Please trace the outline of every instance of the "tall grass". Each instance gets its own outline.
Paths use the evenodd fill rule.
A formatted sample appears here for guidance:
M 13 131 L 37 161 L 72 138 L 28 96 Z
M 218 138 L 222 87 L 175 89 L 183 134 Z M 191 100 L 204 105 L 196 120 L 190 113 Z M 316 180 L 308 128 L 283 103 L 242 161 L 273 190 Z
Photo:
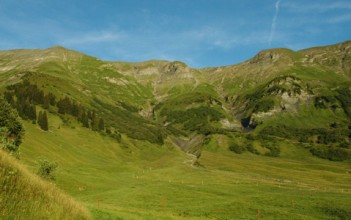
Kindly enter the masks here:
M 28 171 L 25 167 L 5 152 L 0 149 L 0 219 L 81 219 L 90 219 L 90 213 L 84 207 L 62 192 L 51 183 L 46 182 Z

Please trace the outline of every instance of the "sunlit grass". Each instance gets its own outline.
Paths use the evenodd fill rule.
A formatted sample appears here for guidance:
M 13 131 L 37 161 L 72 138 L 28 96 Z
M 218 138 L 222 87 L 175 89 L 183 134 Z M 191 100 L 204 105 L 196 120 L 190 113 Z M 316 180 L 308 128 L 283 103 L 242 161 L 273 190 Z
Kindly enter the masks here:
M 57 185 L 89 208 L 96 219 L 255 219 L 259 208 L 262 219 L 337 219 L 337 215 L 329 214 L 335 211 L 348 216 L 348 208 L 351 204 L 351 186 L 350 161 L 342 162 L 332 162 L 313 157 L 306 148 L 287 142 L 280 142 L 281 156 L 276 158 L 255 155 L 248 153 L 237 155 L 227 150 L 227 142 L 215 135 L 209 145 L 215 145 L 202 152 L 199 167 L 192 167 L 187 161 L 193 159 L 167 141 L 164 147 L 153 145 L 147 142 L 133 140 L 123 137 L 121 143 L 79 126 L 73 128 L 64 126 L 58 117 L 50 115 L 51 132 L 43 132 L 30 123 L 25 123 L 27 132 L 22 149 L 22 159 L 33 169 L 35 159 L 42 156 L 58 162 Z
M 90 213 L 86 208 L 75 201 L 70 197 L 66 195 L 53 184 L 43 180 L 29 172 L 26 168 L 4 151 L 0 150 L 0 219 L 47 219 L 50 215 L 50 219 L 90 219 Z

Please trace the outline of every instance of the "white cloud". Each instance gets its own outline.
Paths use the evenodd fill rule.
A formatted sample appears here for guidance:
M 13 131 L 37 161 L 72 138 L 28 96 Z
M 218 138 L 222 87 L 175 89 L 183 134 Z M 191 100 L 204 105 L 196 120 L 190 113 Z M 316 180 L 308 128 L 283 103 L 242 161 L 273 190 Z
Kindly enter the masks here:
M 275 3 L 275 14 L 272 21 L 270 33 L 269 39 L 268 43 L 270 48 L 275 33 L 277 20 L 279 12 L 279 6 L 281 1 L 279 0 Z
M 351 14 L 345 14 L 343 15 L 337 16 L 327 21 L 330 23 L 338 23 L 347 22 L 351 22 Z

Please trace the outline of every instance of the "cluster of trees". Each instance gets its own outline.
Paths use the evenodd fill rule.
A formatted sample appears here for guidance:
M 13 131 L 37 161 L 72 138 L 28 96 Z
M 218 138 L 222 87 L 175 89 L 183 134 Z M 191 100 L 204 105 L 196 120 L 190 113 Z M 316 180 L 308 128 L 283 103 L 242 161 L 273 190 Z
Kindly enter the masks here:
M 43 108 L 48 109 L 50 104 L 55 104 L 55 96 L 51 93 L 44 95 L 44 92 L 37 87 L 37 85 L 32 84 L 27 80 L 22 81 L 24 82 L 14 85 L 8 86 L 7 90 L 4 94 L 6 101 L 16 108 L 19 115 L 22 119 L 29 120 L 33 121 L 33 123 L 37 122 L 42 129 L 46 131 L 48 130 L 48 123 L 46 111 L 41 112 L 37 115 L 36 105 L 41 105 Z
M 80 121 L 84 127 L 90 128 L 95 131 L 105 131 L 105 123 L 103 118 L 97 116 L 96 111 L 89 111 L 85 109 L 82 105 L 67 97 L 57 100 L 56 96 L 50 92 L 46 94 L 34 84 L 32 84 L 27 80 L 22 81 L 24 82 L 13 85 L 7 87 L 7 91 L 5 93 L 5 98 L 12 106 L 16 108 L 20 116 L 24 119 L 32 120 L 33 122 L 37 122 L 40 127 L 44 130 L 47 131 L 49 127 L 48 124 L 48 119 L 46 111 L 41 111 L 37 114 L 36 106 L 41 105 L 45 109 L 49 109 L 51 105 L 53 108 L 57 107 L 57 112 L 63 115 L 67 114 L 76 117 L 78 121 Z M 106 132 L 109 133 L 112 129 L 106 129 Z
M 284 138 L 288 139 L 297 140 L 303 143 L 310 143 L 314 145 L 311 150 L 311 153 L 316 156 L 326 159 L 333 160 L 344 160 L 351 157 L 351 154 L 347 148 L 350 148 L 351 146 L 349 139 L 351 138 L 351 126 L 347 127 L 333 123 L 332 123 L 329 128 L 319 128 L 311 129 L 295 128 L 282 125 L 278 126 L 268 126 L 261 130 L 260 136 L 275 136 Z
M 340 102 L 343 109 L 346 115 L 351 119 L 351 92 L 350 88 L 344 87 L 346 88 L 341 88 L 337 90 L 336 100 L 337 98 L 339 102 Z
M 104 131 L 105 129 L 105 123 L 103 119 L 103 118 L 97 116 L 96 112 L 87 110 L 80 104 L 66 96 L 66 97 L 59 100 L 57 102 L 58 113 L 62 114 L 63 115 L 67 114 L 76 117 L 78 121 L 80 121 L 84 127 L 89 128 L 90 128 L 95 131 Z M 107 129 L 106 133 L 109 133 L 110 129 Z
M 219 120 L 224 117 L 222 113 L 218 111 L 213 108 L 206 106 L 201 106 L 194 108 L 188 109 L 185 111 L 174 111 L 166 109 L 166 108 L 161 110 L 160 115 L 167 118 L 167 122 L 168 121 L 175 124 L 184 124 L 183 129 L 190 131 L 196 131 L 201 134 L 208 135 L 212 133 L 221 133 L 222 131 L 221 129 L 217 129 L 210 125 L 210 122 L 220 121 Z
M 314 102 L 314 106 L 317 108 L 321 109 L 325 109 L 329 107 L 329 106 L 333 109 L 335 110 L 337 107 L 337 101 L 335 97 L 333 96 L 327 96 L 321 95 L 323 96 L 319 96 L 315 97 Z
M 257 113 L 260 112 L 267 112 L 274 108 L 275 104 L 274 100 L 272 99 L 274 98 L 265 98 L 267 99 L 262 99 L 258 101 L 257 102 L 254 106 L 253 112 Z
M 50 91 L 48 94 L 44 94 L 43 90 L 39 89 L 37 85 L 36 84 L 32 84 L 27 80 L 25 80 L 21 83 L 20 83 L 13 85 L 7 87 L 8 92 L 5 92 L 5 97 L 10 104 L 14 105 L 15 102 L 20 105 L 21 105 L 25 102 L 27 102 L 33 105 L 42 105 L 43 109 L 48 109 L 50 104 L 51 105 L 55 105 L 56 103 L 56 97 Z
M 336 128 L 317 128 L 313 129 L 289 127 L 284 125 L 279 125 L 275 126 L 268 126 L 262 129 L 260 133 L 261 136 L 270 136 L 268 135 L 280 137 L 288 139 L 297 140 L 300 142 L 306 143 L 313 142 L 312 138 L 316 136 L 316 143 L 322 144 L 341 143 L 345 142 L 349 138 L 350 130 L 344 127 Z
M 244 138 L 240 138 L 240 141 L 235 140 L 231 140 L 229 143 L 229 150 L 235 153 L 240 154 L 246 151 L 248 151 L 254 154 L 260 155 L 261 153 L 254 147 L 253 143 L 254 139 L 260 146 L 269 150 L 269 151 L 264 154 L 265 156 L 278 157 L 280 154 L 280 149 L 279 145 L 275 139 L 271 137 L 254 136 L 250 134 L 249 134 Z
M 95 108 L 100 110 L 104 115 L 110 126 L 114 128 L 118 128 L 118 131 L 123 133 L 127 135 L 132 138 L 140 140 L 145 140 L 157 144 L 164 144 L 164 138 L 167 134 L 166 130 L 163 126 L 159 126 L 159 125 L 143 118 L 138 115 L 134 114 L 123 108 L 113 105 L 106 103 L 96 98 L 93 97 L 92 104 Z M 111 136 L 116 138 L 116 139 L 120 138 L 120 134 L 116 132 L 112 132 Z
M 350 117 L 351 119 L 351 91 L 348 87 L 344 87 L 336 90 L 336 94 L 332 95 L 323 95 L 315 97 L 314 104 L 315 107 L 325 109 L 330 107 L 330 108 L 334 110 L 340 106 L 343 110 L 349 119 Z
M 5 150 L 17 158 L 19 158 L 19 145 L 21 144 L 24 133 L 24 129 L 22 124 L 21 124 L 19 116 L 15 108 L 14 108 L 8 103 L 6 99 L 0 96 L 0 149 Z M 38 161 L 39 168 L 37 174 L 42 177 L 49 180 L 55 180 L 53 173 L 57 167 L 57 163 L 49 161 L 45 159 L 42 159 Z M 39 111 L 38 122 L 40 126 L 41 126 L 43 130 L 48 130 L 46 111 Z
M 351 152 L 348 150 L 344 148 L 337 147 L 331 146 L 316 146 L 312 148 L 311 147 L 310 152 L 314 155 L 324 159 L 328 159 L 332 161 L 342 161 L 351 158 Z
M 39 125 L 41 129 L 47 131 L 49 128 L 49 123 L 46 109 L 52 113 L 57 112 L 63 119 L 65 122 L 68 118 L 64 115 L 70 115 L 77 119 L 84 127 L 92 129 L 94 131 L 102 132 L 119 141 L 121 140 L 121 135 L 115 127 L 106 126 L 103 118 L 98 116 L 94 110 L 89 110 L 74 100 L 66 96 L 66 97 L 59 99 L 52 93 L 44 93 L 37 85 L 32 83 L 25 79 L 23 82 L 6 87 L 7 90 L 4 94 L 6 100 L 18 111 L 19 115 L 22 119 L 29 120 Z M 45 110 L 37 112 L 37 106 L 39 105 Z

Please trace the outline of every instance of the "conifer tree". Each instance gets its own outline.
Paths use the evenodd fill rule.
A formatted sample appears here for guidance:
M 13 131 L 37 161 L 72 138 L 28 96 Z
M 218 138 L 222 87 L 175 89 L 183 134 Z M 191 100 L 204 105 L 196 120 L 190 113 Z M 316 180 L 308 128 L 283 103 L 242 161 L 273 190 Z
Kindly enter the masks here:
M 48 131 L 48 120 L 46 111 L 40 111 L 38 117 L 38 123 L 41 129 L 45 131 Z
M 89 128 L 89 121 L 88 117 L 85 112 L 84 110 L 81 117 L 81 121 L 84 127 Z
M 49 101 L 49 104 L 53 106 L 56 104 L 56 98 L 54 94 L 50 92 L 49 92 L 47 96 Z
M 36 107 L 35 105 L 31 105 L 30 108 L 30 114 L 29 118 L 34 121 L 36 121 L 37 120 Z
M 97 131 L 98 129 L 98 122 L 99 124 L 98 117 L 96 115 L 95 111 L 93 111 L 91 115 L 91 128 L 93 131 Z
M 100 117 L 98 125 L 98 129 L 99 131 L 103 131 L 105 127 L 104 122 L 105 121 L 101 118 Z
M 44 96 L 43 107 L 45 109 L 49 109 L 50 101 L 48 96 Z

